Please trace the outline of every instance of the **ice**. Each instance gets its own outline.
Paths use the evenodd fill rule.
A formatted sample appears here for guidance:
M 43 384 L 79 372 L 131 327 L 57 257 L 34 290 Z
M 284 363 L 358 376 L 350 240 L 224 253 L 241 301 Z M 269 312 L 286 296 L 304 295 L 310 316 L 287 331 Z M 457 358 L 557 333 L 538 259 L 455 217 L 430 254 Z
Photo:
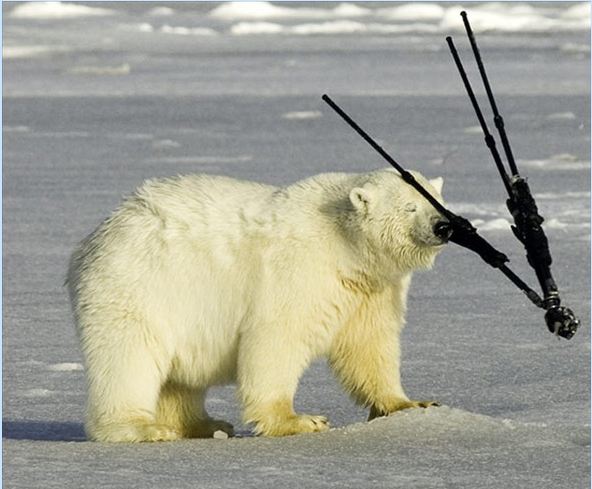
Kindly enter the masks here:
M 313 35 L 321 33 L 350 32 L 387 33 L 463 31 L 464 27 L 457 13 L 465 7 L 461 5 L 447 6 L 434 3 L 410 3 L 392 7 L 363 8 L 354 4 L 341 4 L 333 8 L 286 7 L 266 2 L 229 2 L 214 8 L 210 13 L 210 17 L 226 21 L 241 21 L 231 28 L 232 33 L 248 34 L 288 34 Z M 524 4 L 510 5 L 506 3 L 485 3 L 470 8 L 472 27 L 482 31 L 517 32 L 535 32 L 585 30 L 590 28 L 590 13 L 587 3 L 573 5 L 561 12 L 559 16 L 551 9 Z M 324 22 L 302 24 L 297 30 L 293 24 L 283 24 L 279 21 L 292 21 L 296 19 L 324 20 Z M 344 18 L 364 19 L 358 24 L 338 22 Z M 273 19 L 276 23 L 267 25 L 261 22 Z
M 178 142 L 170 139 L 163 139 L 161 140 L 153 141 L 152 146 L 157 149 L 177 148 L 181 146 L 182 145 Z
M 219 430 L 215 432 L 214 431 L 213 438 L 218 439 L 228 439 L 229 437 L 227 433 L 223 431 Z
M 8 15 L 13 18 L 24 19 L 63 19 L 96 16 L 105 16 L 114 14 L 113 10 L 70 3 L 55 1 L 50 1 L 46 2 L 30 2 L 17 5 Z
M 232 26 L 230 32 L 235 35 L 270 34 L 297 35 L 301 36 L 318 35 L 327 35 L 361 33 L 370 34 L 384 34 L 389 33 L 393 34 L 414 33 L 422 32 L 427 33 L 437 32 L 439 29 L 435 26 L 427 24 L 401 24 L 365 23 L 357 21 L 347 20 L 334 20 L 332 21 L 298 24 L 286 26 L 276 23 L 262 22 L 240 22 Z
M 574 43 L 568 42 L 570 43 L 565 43 L 560 46 L 560 50 L 567 53 L 578 53 L 585 54 L 590 53 L 590 44 L 584 44 Z
M 551 156 L 547 159 L 518 159 L 517 163 L 520 167 L 529 168 L 545 171 L 589 171 L 590 167 L 590 161 L 582 161 L 569 153 Z
M 357 21 L 345 20 L 335 20 L 321 23 L 316 23 L 300 24 L 287 29 L 288 33 L 292 33 L 300 35 L 327 34 L 337 34 L 363 32 L 367 31 L 370 27 L 366 24 Z
M 47 369 L 51 371 L 59 372 L 76 371 L 80 371 L 84 369 L 83 365 L 79 363 L 67 362 L 65 363 L 59 363 L 47 366 Z
M 6 487 L 55 489 L 173 487 L 178 489 L 367 488 L 549 489 L 590 487 L 590 113 L 589 6 L 583 3 L 411 3 L 270 3 L 247 5 L 200 2 L 150 3 L 65 3 L 56 8 L 107 8 L 116 14 L 65 18 L 11 17 L 14 9 L 44 6 L 7 2 L 3 28 L 3 473 Z M 473 112 L 446 48 L 444 36 L 453 33 L 493 133 L 490 114 L 460 22 L 449 28 L 463 7 L 469 12 L 519 166 L 536 197 L 553 258 L 553 273 L 564 305 L 573 309 L 583 324 L 572 341 L 559 340 L 549 332 L 540 311 L 500 273 L 454 243 L 446 245 L 431 271 L 414 274 L 402 344 L 402 381 L 410 398 L 439 400 L 443 407 L 401 412 L 366 423 L 368 412 L 348 398 L 324 360 L 312 363 L 301 380 L 295 402 L 297 412 L 327 415 L 333 427 L 328 433 L 273 439 L 257 437 L 243 424 L 235 386 L 212 387 L 206 402 L 210 415 L 233 423 L 238 436 L 155 444 L 108 445 L 86 441 L 83 426 L 86 398 L 84 365 L 63 283 L 68 257 L 75 245 L 146 179 L 203 172 L 284 185 L 320 172 L 364 172 L 387 165 L 322 102 L 321 93 L 329 93 L 406 168 L 445 178 L 444 197 L 450 208 L 476 223 L 488 241 L 509 256 L 511 269 L 538 291 L 537 280 L 511 230 L 504 189 L 482 137 Z M 100 70 L 129 66 L 129 74 L 110 76 Z M 266 34 L 235 36 L 238 25 L 245 31 Z M 225 6 L 228 18 L 209 14 Z
M 589 2 L 581 2 L 570 6 L 561 12 L 560 16 L 565 19 L 576 19 L 574 20 L 590 19 L 591 9 Z
M 228 21 L 251 19 L 298 19 L 302 18 L 313 19 L 317 18 L 358 17 L 369 15 L 371 11 L 356 4 L 340 3 L 335 7 L 329 8 L 285 7 L 266 2 L 226 2 L 215 8 L 210 13 L 210 17 L 221 19 Z
M 446 10 L 440 5 L 432 3 L 423 3 L 406 4 L 396 7 L 392 7 L 380 9 L 378 13 L 388 19 L 403 21 L 432 20 L 441 20 Z
M 131 73 L 131 68 L 129 63 L 124 63 L 120 65 L 110 66 L 76 66 L 69 69 L 68 72 L 73 74 L 82 75 L 116 76 L 127 75 Z
M 239 22 L 231 27 L 230 32 L 234 35 L 241 35 L 264 34 L 277 34 L 285 32 L 286 29 L 281 25 L 276 23 L 264 22 Z
M 52 391 L 47 389 L 41 388 L 35 388 L 31 389 L 28 389 L 21 394 L 25 397 L 30 398 L 41 398 L 50 396 L 54 394 L 56 394 Z
M 372 12 L 370 9 L 362 7 L 358 5 L 350 3 L 340 3 L 338 6 L 332 9 L 333 14 L 338 17 L 363 17 L 371 14 Z
M 546 117 L 549 120 L 572 120 L 576 119 L 576 115 L 572 112 L 560 112 L 556 113 L 550 114 Z
M 410 3 L 392 7 L 363 8 L 353 4 L 342 4 L 332 8 L 285 7 L 267 2 L 229 2 L 214 8 L 210 13 L 211 17 L 227 21 L 242 21 L 234 26 L 235 30 L 240 29 L 243 35 L 250 25 L 250 33 L 265 34 L 287 33 L 308 34 L 312 35 L 321 32 L 368 32 L 372 33 L 419 32 L 439 32 L 464 30 L 463 24 L 457 13 L 465 7 L 461 5 L 448 6 L 432 3 Z M 474 28 L 484 31 L 517 32 L 521 31 L 538 32 L 579 29 L 584 30 L 590 28 L 590 13 L 587 4 L 573 5 L 557 16 L 552 10 L 525 4 L 510 5 L 506 3 L 485 3 L 471 8 L 471 22 Z M 314 23 L 306 24 L 308 28 L 293 29 L 293 25 L 278 24 L 283 28 L 267 28 L 259 22 L 272 19 L 277 22 L 298 19 L 326 19 L 314 27 Z M 341 31 L 336 27 L 329 31 L 327 25 L 338 26 L 340 18 L 355 18 L 364 19 L 364 28 L 350 24 Z M 256 22 L 245 24 L 244 21 Z
M 209 36 L 213 35 L 217 35 L 217 33 L 214 29 L 203 27 L 197 27 L 191 28 L 180 26 L 172 26 L 165 24 L 160 28 L 160 32 L 167 34 L 188 35 Z
M 157 17 L 164 17 L 173 15 L 175 12 L 172 8 L 164 6 L 158 6 L 160 7 L 155 7 L 151 9 L 147 12 L 147 15 Z
M 55 46 L 33 45 L 9 46 L 4 45 L 2 49 L 2 55 L 3 59 L 21 59 L 36 58 L 56 53 L 64 53 L 70 50 L 65 46 Z
M 159 163 L 180 164 L 188 165 L 195 164 L 200 165 L 202 164 L 209 165 L 235 163 L 245 163 L 253 160 L 252 155 L 226 156 L 222 156 L 213 155 L 209 156 L 191 156 L 169 157 L 160 157 L 150 160 Z
M 479 231 L 510 231 L 510 223 L 507 219 L 501 218 L 497 218 L 491 220 L 485 221 L 481 219 L 477 219 L 472 222 L 473 225 L 477 227 Z
M 307 17 L 305 18 L 325 17 L 328 15 L 328 11 L 324 9 L 298 8 L 293 8 L 278 6 L 268 2 L 226 2 L 215 8 L 210 13 L 210 17 L 226 20 L 249 19 L 266 19 L 283 17 L 296 18 Z
M 322 117 L 322 112 L 318 111 L 293 111 L 282 114 L 282 118 L 290 120 L 295 120 L 316 119 Z

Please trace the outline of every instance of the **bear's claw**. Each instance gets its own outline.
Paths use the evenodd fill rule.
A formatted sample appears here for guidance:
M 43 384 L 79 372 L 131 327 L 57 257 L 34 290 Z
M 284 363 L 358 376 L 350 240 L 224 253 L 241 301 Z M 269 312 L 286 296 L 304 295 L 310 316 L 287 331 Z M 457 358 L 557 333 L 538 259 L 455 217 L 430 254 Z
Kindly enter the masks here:
M 382 417 L 387 416 L 398 411 L 414 408 L 418 408 L 438 407 L 442 405 L 436 401 L 421 401 L 403 400 L 399 400 L 391 406 L 386 410 L 380 409 L 374 406 L 371 407 L 368 419 L 370 421 L 378 417 Z

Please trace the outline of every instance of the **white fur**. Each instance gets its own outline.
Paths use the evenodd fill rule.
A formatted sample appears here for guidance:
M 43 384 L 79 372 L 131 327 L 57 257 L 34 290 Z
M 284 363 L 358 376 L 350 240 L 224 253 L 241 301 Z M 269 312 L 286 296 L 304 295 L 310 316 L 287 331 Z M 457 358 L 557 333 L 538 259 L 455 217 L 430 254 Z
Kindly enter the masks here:
M 169 440 L 187 436 L 212 436 L 217 429 L 232 433 L 231 425 L 210 418 L 203 407 L 206 390 L 212 385 L 238 382 L 245 420 L 254 423 L 259 434 L 282 435 L 327 429 L 325 417 L 294 414 L 292 402 L 300 376 L 312 359 L 325 355 L 348 391 L 377 415 L 421 404 L 407 399 L 399 381 L 399 333 L 404 322 L 406 299 L 412 270 L 430 267 L 441 244 L 431 230 L 439 217 L 436 211 L 391 169 L 366 174 L 321 174 L 283 188 L 203 175 L 147 181 L 108 218 L 73 252 L 68 275 L 68 285 L 85 361 L 89 392 L 86 428 L 91 439 L 110 441 Z M 440 200 L 441 180 L 429 182 L 416 172 L 415 177 Z

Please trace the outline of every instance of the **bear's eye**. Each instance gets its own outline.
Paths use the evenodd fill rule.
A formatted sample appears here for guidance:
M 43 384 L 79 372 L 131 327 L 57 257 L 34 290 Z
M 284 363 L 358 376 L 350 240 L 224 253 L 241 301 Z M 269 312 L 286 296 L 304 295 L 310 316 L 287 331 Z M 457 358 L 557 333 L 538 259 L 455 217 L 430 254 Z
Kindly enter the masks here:
M 415 203 L 409 202 L 411 203 L 407 203 L 404 208 L 405 211 L 408 212 L 413 213 L 411 212 L 416 212 L 417 208 L 417 206 Z

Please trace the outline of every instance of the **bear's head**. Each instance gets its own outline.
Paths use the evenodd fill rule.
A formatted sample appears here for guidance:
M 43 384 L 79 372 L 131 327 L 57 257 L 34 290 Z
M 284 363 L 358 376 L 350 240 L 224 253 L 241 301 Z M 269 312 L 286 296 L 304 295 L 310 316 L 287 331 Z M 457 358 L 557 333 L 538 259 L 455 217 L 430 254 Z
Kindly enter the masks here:
M 371 173 L 357 186 L 350 191 L 349 198 L 353 208 L 358 228 L 363 233 L 365 244 L 370 247 L 373 255 L 379 258 L 381 266 L 392 267 L 393 271 L 405 273 L 415 269 L 430 268 L 433 264 L 436 255 L 447 241 L 451 233 L 447 220 L 415 189 L 403 181 L 399 174 L 393 170 L 389 169 Z M 440 202 L 443 203 L 441 194 L 443 183 L 443 178 L 429 180 L 417 172 L 412 171 L 413 176 L 424 188 Z

